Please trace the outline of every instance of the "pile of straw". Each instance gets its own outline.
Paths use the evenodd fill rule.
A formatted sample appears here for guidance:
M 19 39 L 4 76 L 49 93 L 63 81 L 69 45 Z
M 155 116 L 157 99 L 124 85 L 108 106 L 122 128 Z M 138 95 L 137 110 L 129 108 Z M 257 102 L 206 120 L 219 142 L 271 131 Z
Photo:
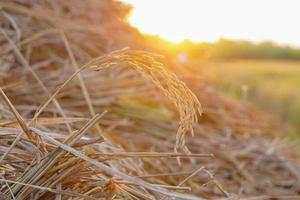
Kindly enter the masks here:
M 0 85 L 1 89 L 0 114 L 0 199 L 176 199 L 300 199 L 300 155 L 291 145 L 284 143 L 275 131 L 275 126 L 269 118 L 252 111 L 243 104 L 231 103 L 221 97 L 211 88 L 202 84 L 195 78 L 191 77 L 184 80 L 186 84 L 180 80 L 162 64 L 162 57 L 149 52 L 126 49 L 115 50 L 126 47 L 144 47 L 138 42 L 142 36 L 122 21 L 128 11 L 128 7 L 120 3 L 107 0 L 97 1 L 18 0 L 0 2 L 0 22 L 1 26 L 0 43 Z M 204 113 L 201 117 L 202 111 L 199 99 L 203 105 Z

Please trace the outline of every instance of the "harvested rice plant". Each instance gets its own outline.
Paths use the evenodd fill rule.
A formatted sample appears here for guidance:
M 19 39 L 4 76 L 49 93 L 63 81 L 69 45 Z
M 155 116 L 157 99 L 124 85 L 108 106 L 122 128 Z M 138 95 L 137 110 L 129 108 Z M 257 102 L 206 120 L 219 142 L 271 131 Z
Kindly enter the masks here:
M 231 66 L 223 66 L 224 60 L 247 59 L 261 55 L 259 59 L 283 59 L 291 59 L 297 62 L 298 50 L 274 45 L 270 48 L 264 48 L 264 52 L 280 52 L 273 58 L 274 54 L 253 54 L 261 51 L 259 45 L 252 44 L 245 47 L 237 42 L 231 47 L 208 43 L 214 34 L 203 31 L 203 43 L 194 38 L 202 32 L 184 35 L 189 41 L 177 43 L 182 35 L 170 35 L 155 31 L 164 29 L 153 28 L 154 32 L 147 32 L 135 18 L 140 4 L 151 10 L 150 1 L 78 0 L 1 0 L 0 5 L 0 200 L 63 200 L 100 199 L 107 200 L 136 199 L 155 200 L 180 199 L 184 200 L 225 199 L 261 200 L 268 199 L 300 199 L 300 153 L 298 145 L 287 139 L 286 134 L 292 124 L 282 119 L 276 106 L 265 110 L 259 108 L 267 104 L 266 98 L 273 99 L 272 95 L 266 96 L 262 105 L 244 98 L 232 100 L 223 88 L 234 85 L 244 93 L 246 89 L 239 73 L 230 73 Z M 172 12 L 172 1 L 167 1 L 170 7 L 165 7 L 165 3 L 157 4 L 157 13 L 154 18 L 163 19 L 159 14 L 161 9 Z M 219 64 L 226 73 L 221 82 L 218 76 Z M 189 1 L 179 1 L 173 5 L 190 5 Z M 241 57 L 240 44 L 245 50 L 247 58 Z M 206 5 L 207 1 L 198 1 L 197 6 Z M 201 27 L 201 19 L 197 25 L 190 21 L 186 23 Z M 182 8 L 182 17 L 190 11 Z M 191 10 L 196 4 L 188 6 Z M 180 33 L 169 28 L 174 33 Z

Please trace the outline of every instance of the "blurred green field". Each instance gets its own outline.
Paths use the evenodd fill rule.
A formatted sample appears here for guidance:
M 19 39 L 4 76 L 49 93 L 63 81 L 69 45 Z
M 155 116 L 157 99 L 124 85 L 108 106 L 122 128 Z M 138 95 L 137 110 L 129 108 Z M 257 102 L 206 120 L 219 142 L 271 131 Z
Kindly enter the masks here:
M 279 117 L 285 122 L 292 124 L 295 128 L 292 135 L 296 135 L 300 136 L 300 62 L 295 61 L 261 60 L 237 60 L 233 61 L 211 62 L 202 65 L 201 70 L 209 82 L 215 85 L 225 94 L 238 99 L 244 99 L 261 109 Z

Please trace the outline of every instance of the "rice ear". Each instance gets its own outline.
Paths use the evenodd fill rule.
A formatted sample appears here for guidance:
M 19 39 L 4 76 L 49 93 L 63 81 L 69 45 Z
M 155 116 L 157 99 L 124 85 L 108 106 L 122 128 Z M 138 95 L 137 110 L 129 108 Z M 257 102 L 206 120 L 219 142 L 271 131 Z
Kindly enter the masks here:
M 116 63 L 123 62 L 141 74 L 145 78 L 151 81 L 171 100 L 178 110 L 180 117 L 179 127 L 176 136 L 175 152 L 179 149 L 187 149 L 185 146 L 185 136 L 189 131 L 193 136 L 193 124 L 197 122 L 197 114 L 202 115 L 202 108 L 200 103 L 197 98 L 189 88 L 173 73 L 167 70 L 163 64 L 157 60 L 158 55 L 143 51 L 141 51 L 124 49 L 124 50 L 115 51 L 101 59 L 95 59 L 89 68 L 94 70 L 98 70 L 106 68 L 115 65 Z

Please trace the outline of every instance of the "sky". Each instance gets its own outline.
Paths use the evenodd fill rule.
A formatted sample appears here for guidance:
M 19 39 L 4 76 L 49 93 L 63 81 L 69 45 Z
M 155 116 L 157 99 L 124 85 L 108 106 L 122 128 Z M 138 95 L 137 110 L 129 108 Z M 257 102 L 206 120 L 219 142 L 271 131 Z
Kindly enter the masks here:
M 185 39 L 189 39 L 196 42 L 206 41 L 210 42 L 215 41 L 221 38 L 249 40 L 256 42 L 267 41 L 272 41 L 277 43 L 300 47 L 300 0 L 122 0 L 132 4 L 134 8 L 128 20 L 134 26 L 144 33 L 158 35 L 165 39 L 175 42 L 179 42 Z

